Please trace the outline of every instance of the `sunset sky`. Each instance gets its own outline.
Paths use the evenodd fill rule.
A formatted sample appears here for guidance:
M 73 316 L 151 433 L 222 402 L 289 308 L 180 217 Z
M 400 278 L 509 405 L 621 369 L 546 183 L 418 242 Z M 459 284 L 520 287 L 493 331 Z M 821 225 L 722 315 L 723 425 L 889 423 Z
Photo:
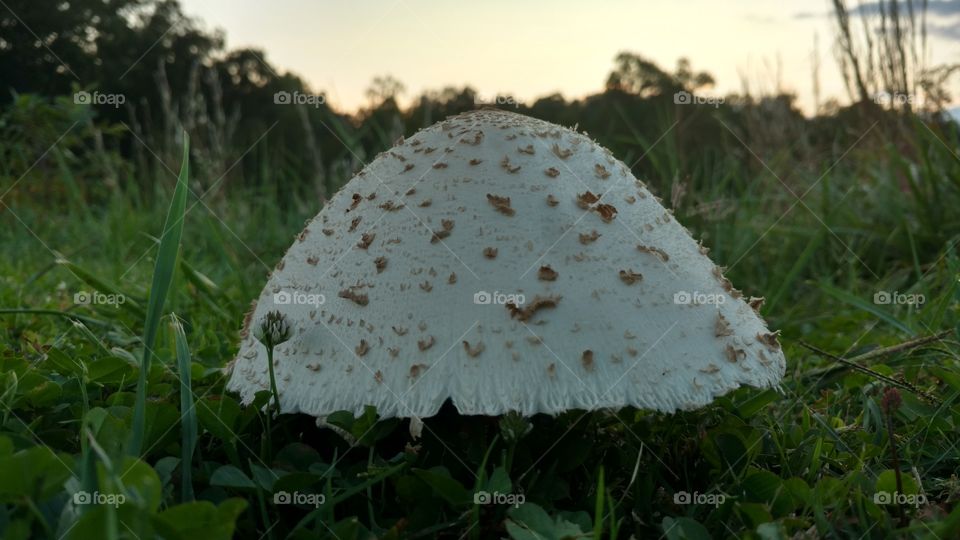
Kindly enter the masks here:
M 326 93 L 329 101 L 340 109 L 351 110 L 366 104 L 365 90 L 374 76 L 390 74 L 406 85 L 405 99 L 427 90 L 470 84 L 484 97 L 505 93 L 526 101 L 558 91 L 569 99 L 600 91 L 617 53 L 625 49 L 642 55 L 671 70 L 679 57 L 689 57 L 695 69 L 710 71 L 718 82 L 712 93 L 742 92 L 745 80 L 753 94 L 783 89 L 797 93 L 804 110 L 812 110 L 815 39 L 819 41 L 821 95 L 847 99 L 833 54 L 834 28 L 829 1 L 780 0 L 684 1 L 565 0 L 512 2 L 497 0 L 474 3 L 433 0 L 366 0 L 350 2 L 295 0 L 181 0 L 187 13 L 204 21 L 206 27 L 226 30 L 228 48 L 255 46 L 266 51 L 267 59 L 281 70 L 290 70 L 304 77 L 314 90 Z M 930 0 L 930 60 L 933 64 L 960 62 L 960 0 Z M 957 103 L 960 86 L 956 77 L 950 87 Z

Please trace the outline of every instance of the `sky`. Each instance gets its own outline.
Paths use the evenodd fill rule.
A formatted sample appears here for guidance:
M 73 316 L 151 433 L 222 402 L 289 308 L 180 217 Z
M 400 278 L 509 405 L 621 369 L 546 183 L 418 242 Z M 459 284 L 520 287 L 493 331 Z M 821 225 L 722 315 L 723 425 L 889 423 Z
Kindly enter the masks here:
M 828 0 L 658 0 L 636 1 L 614 0 L 488 0 L 481 2 L 426 0 L 180 0 L 186 13 L 201 19 L 207 28 L 225 30 L 228 48 L 255 47 L 265 50 L 267 60 L 281 71 L 291 71 L 303 77 L 314 91 L 325 93 L 330 104 L 348 112 L 368 104 L 365 92 L 374 76 L 392 75 L 407 87 L 400 103 L 429 90 L 470 85 L 488 100 L 499 93 L 527 101 L 558 92 L 570 100 L 601 91 L 618 52 L 631 50 L 672 71 L 679 57 L 689 58 L 694 69 L 710 71 L 718 83 L 709 93 L 741 92 L 747 88 L 754 94 L 785 90 L 798 94 L 798 103 L 807 112 L 814 110 L 813 70 L 819 62 L 821 96 L 847 99 L 834 55 L 834 27 Z M 930 63 L 960 63 L 960 0 L 931 0 Z M 960 99 L 960 77 L 954 77 L 950 89 Z

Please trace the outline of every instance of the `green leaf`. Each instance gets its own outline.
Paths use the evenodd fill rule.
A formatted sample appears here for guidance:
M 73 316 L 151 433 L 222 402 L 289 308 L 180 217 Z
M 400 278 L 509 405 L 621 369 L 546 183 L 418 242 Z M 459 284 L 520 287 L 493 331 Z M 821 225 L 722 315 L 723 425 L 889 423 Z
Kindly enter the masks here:
M 224 465 L 219 468 L 211 475 L 210 482 L 211 485 L 246 489 L 252 489 L 256 488 L 255 483 L 241 470 L 231 465 Z
M 184 133 L 183 161 L 171 204 L 164 225 L 154 271 L 147 307 L 143 341 L 144 349 L 137 386 L 137 395 L 134 409 L 133 430 L 128 451 L 132 455 L 140 455 L 145 433 L 146 384 L 153 353 L 153 347 L 166 298 L 173 279 L 182 234 L 186 205 L 189 177 L 189 138 Z
M 536 504 L 526 503 L 516 508 L 511 508 L 508 512 L 509 519 L 505 523 L 508 532 L 513 540 L 560 540 L 583 537 L 585 533 L 579 526 L 560 517 L 551 518 L 549 514 Z
M 472 494 L 460 483 L 450 476 L 449 472 L 444 467 L 435 467 L 429 470 L 419 469 L 413 469 L 412 472 L 419 478 L 428 484 L 436 493 L 453 506 L 456 507 L 465 505 L 473 500 Z
M 890 468 L 881 472 L 877 477 L 875 488 L 877 492 L 885 492 L 891 494 L 898 492 L 896 480 L 896 472 Z M 919 487 L 911 474 L 907 473 L 901 473 L 902 493 L 905 495 L 914 495 L 919 493 Z
M 142 460 L 130 457 L 125 457 L 118 467 L 109 471 L 104 463 L 98 463 L 99 484 L 104 493 L 123 493 L 126 497 L 126 504 L 131 504 L 149 512 L 154 512 L 160 507 L 162 500 L 162 483 L 159 476 L 153 468 Z
M 59 455 L 45 446 L 37 446 L 0 458 L 0 500 L 13 501 L 20 497 L 37 497 L 41 499 L 51 497 L 61 489 L 64 482 L 73 475 L 67 464 L 74 459 L 65 455 Z
M 237 518 L 243 513 L 247 506 L 247 502 L 237 498 L 232 498 L 224 501 L 217 506 L 207 501 L 190 502 L 172 507 L 162 512 L 156 516 L 155 524 L 157 529 L 164 533 L 166 538 L 172 538 L 214 540 L 228 540 L 233 537 Z
M 704 526 L 694 519 L 686 517 L 670 518 L 672 517 L 665 517 L 662 522 L 662 526 L 664 533 L 664 537 L 670 540 L 710 540 L 712 537 Z

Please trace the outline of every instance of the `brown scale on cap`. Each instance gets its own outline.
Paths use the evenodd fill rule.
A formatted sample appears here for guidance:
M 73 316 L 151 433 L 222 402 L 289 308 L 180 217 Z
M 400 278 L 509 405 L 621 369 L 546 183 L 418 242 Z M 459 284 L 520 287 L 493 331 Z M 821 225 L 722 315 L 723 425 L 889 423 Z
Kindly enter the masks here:
M 501 161 L 500 164 L 503 169 L 512 174 L 518 172 L 521 168 L 520 164 L 515 166 L 511 164 L 509 157 L 505 156 Z
M 361 339 L 360 343 L 354 350 L 357 356 L 360 357 L 364 356 L 369 350 L 369 347 L 366 340 Z
M 408 333 L 408 329 L 404 327 L 391 326 L 392 330 L 399 336 L 403 336 L 407 334 Z
M 550 194 L 546 197 L 547 204 L 548 206 L 553 207 L 557 206 L 559 202 L 554 195 Z
M 409 374 L 409 378 L 416 378 L 420 376 L 421 372 L 426 370 L 427 366 L 424 364 L 414 364 L 410 367 Z
M 375 267 L 378 274 L 383 272 L 386 267 L 387 263 L 387 259 L 381 255 L 374 260 Z
M 731 329 L 729 321 L 720 313 L 718 311 L 717 315 L 717 319 L 715 325 L 715 337 L 725 337 L 733 335 L 733 330 Z
M 414 188 L 410 188 L 406 193 L 405 191 L 405 196 L 409 196 L 413 195 L 416 191 L 416 189 Z
M 643 278 L 642 274 L 633 271 L 628 269 L 628 270 L 619 270 L 619 276 L 621 280 L 628 285 L 631 285 L 638 282 L 642 280 Z
M 560 172 L 557 168 L 553 167 L 549 167 L 544 171 L 546 175 L 547 176 L 551 178 L 555 178 L 559 176 Z
M 724 290 L 734 298 L 738 298 L 742 297 L 742 293 L 734 288 L 730 280 L 723 275 L 723 270 L 720 266 L 715 266 L 712 271 L 712 272 Z
M 527 146 L 518 148 L 518 152 L 521 153 L 530 155 L 534 155 L 536 153 L 532 144 L 528 144 Z
M 432 284 L 429 281 L 425 281 L 419 285 L 421 289 L 425 291 L 426 292 L 431 292 L 433 288 Z
M 780 333 L 779 329 L 775 332 L 763 334 L 764 333 L 758 333 L 755 338 L 761 343 L 766 346 L 769 351 L 776 352 L 780 350 L 781 346 L 778 339 Z
M 362 294 L 355 291 L 354 288 L 349 288 L 347 289 L 341 290 L 338 294 L 339 297 L 347 299 L 352 301 L 356 304 L 360 306 L 366 306 L 369 302 L 368 296 L 366 294 Z
M 592 371 L 594 366 L 594 355 L 592 350 L 584 350 L 581 356 L 581 363 L 584 368 L 589 371 Z
M 323 230 L 322 228 L 322 233 L 327 236 L 331 236 L 334 232 L 334 230 L 333 229 L 325 228 Z
M 478 145 L 483 141 L 484 135 L 482 131 L 477 131 L 474 136 L 472 140 L 465 137 L 460 139 L 460 142 L 463 143 L 473 145 Z
M 257 301 L 253 300 L 250 304 L 248 311 L 244 315 L 242 327 L 240 333 L 241 338 L 245 338 L 248 337 L 253 315 L 257 305 Z
M 382 372 L 379 370 L 377 370 L 374 375 L 374 379 L 378 384 L 382 384 L 384 378 Z
M 571 156 L 574 152 L 570 149 L 562 149 L 558 144 L 554 143 L 551 148 L 552 152 L 558 157 L 562 159 L 565 159 Z
M 469 161 L 469 165 L 474 166 L 479 164 L 482 163 L 483 160 L 482 159 L 474 158 Z
M 429 339 L 423 340 L 418 340 L 418 347 L 420 351 L 425 351 L 429 349 L 433 346 L 435 342 L 435 338 L 432 336 L 428 336 Z
M 724 353 L 726 358 L 729 362 L 734 363 L 738 362 L 740 359 L 745 358 L 746 354 L 744 350 L 735 348 L 731 345 L 725 345 Z
M 457 281 L 457 277 L 456 273 L 452 272 L 449 276 L 447 282 L 452 285 L 456 283 Z
M 455 224 L 453 220 L 442 219 L 441 222 L 442 230 L 434 232 L 431 238 L 431 243 L 435 243 L 445 238 L 449 237 L 453 229 Z
M 499 212 L 507 216 L 515 216 L 515 210 L 511 206 L 511 199 L 508 197 L 503 197 L 487 193 L 486 197 L 489 203 Z
M 748 304 L 758 315 L 760 312 L 765 299 L 764 297 L 750 297 L 748 301 Z
M 431 166 L 435 169 L 444 169 L 448 167 L 449 166 L 445 163 L 441 162 L 437 162 Z
M 319 260 L 320 259 L 316 256 L 308 256 L 306 260 L 307 263 L 312 266 L 316 266 L 318 264 Z
M 561 299 L 561 296 L 542 297 L 536 296 L 531 303 L 522 308 L 519 307 L 513 303 L 507 303 L 506 308 L 510 311 L 511 318 L 515 318 L 520 321 L 524 322 L 533 317 L 538 310 L 546 308 L 555 308 Z
M 359 205 L 363 198 L 359 193 L 352 193 L 352 202 L 349 208 L 345 212 L 349 212 L 354 209 Z
M 483 342 L 477 342 L 476 346 L 471 346 L 465 339 L 462 343 L 467 354 L 471 357 L 476 357 L 480 355 L 485 349 Z
M 414 164 L 412 163 L 406 163 L 402 172 L 403 173 L 407 172 L 413 169 L 414 168 Z
M 608 204 L 599 204 L 594 207 L 594 211 L 596 211 L 604 222 L 609 222 L 613 220 L 616 216 L 618 212 L 616 208 L 612 205 Z
M 642 245 L 637 245 L 637 249 L 642 252 L 652 254 L 656 256 L 663 262 L 667 262 L 669 259 L 669 255 L 664 251 L 660 248 Z
M 357 245 L 358 248 L 364 249 L 368 248 L 375 238 L 375 233 L 363 233 L 360 240 Z
M 303 242 L 307 237 L 309 233 L 310 229 L 306 228 L 298 234 L 297 239 L 299 242 Z
M 397 203 L 392 200 L 389 200 L 379 205 L 379 209 L 380 208 L 386 211 L 396 211 L 402 209 L 405 205 L 402 203 Z
M 538 272 L 538 279 L 545 281 L 554 281 L 558 278 L 558 273 L 549 266 L 541 266 Z
M 432 200 L 428 198 L 429 199 L 424 199 L 418 206 L 422 208 L 431 206 L 432 202 Z
M 495 259 L 498 253 L 498 249 L 494 247 L 487 247 L 482 251 L 485 258 L 491 259 Z
M 595 242 L 601 235 L 596 230 L 592 230 L 590 234 L 584 233 L 579 233 L 579 243 L 586 245 Z
M 596 176 L 601 179 L 605 179 L 609 178 L 611 174 L 604 166 L 600 164 L 596 164 L 594 170 Z
M 589 191 L 584 192 L 586 193 L 578 194 L 577 197 L 577 205 L 582 209 L 590 209 L 593 204 L 597 203 L 601 198 Z
M 357 227 L 362 219 L 360 215 L 351 221 L 351 224 L 348 230 L 348 232 L 354 232 Z

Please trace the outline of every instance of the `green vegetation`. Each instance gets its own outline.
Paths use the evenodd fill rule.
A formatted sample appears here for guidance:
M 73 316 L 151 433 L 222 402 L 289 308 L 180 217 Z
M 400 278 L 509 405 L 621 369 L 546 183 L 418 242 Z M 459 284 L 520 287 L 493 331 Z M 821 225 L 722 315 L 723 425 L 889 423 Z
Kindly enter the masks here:
M 781 334 L 789 366 L 781 392 L 740 389 L 699 410 L 668 415 L 630 409 L 532 417 L 458 417 L 450 406 L 426 421 L 422 439 L 413 440 L 404 421 L 337 413 L 327 419 L 339 430 L 321 429 L 306 415 L 270 416 L 272 393 L 266 390 L 246 409 L 225 389 L 224 367 L 235 352 L 243 314 L 306 219 L 370 157 L 416 129 L 477 104 L 469 88 L 428 94 L 403 111 L 392 97 L 397 85 L 381 80 L 374 105 L 354 117 L 312 107 L 304 123 L 296 107 L 275 106 L 272 94 L 296 77 L 275 77 L 257 59 L 222 58 L 223 81 L 190 93 L 188 69 L 169 92 L 182 103 L 202 94 L 207 100 L 187 122 L 184 108 L 152 98 L 157 61 L 149 58 L 127 92 L 156 106 L 153 129 L 103 110 L 74 102 L 70 79 L 15 95 L 0 108 L 0 534 L 5 538 L 518 538 L 960 538 L 960 211 L 960 130 L 933 111 L 889 110 L 866 100 L 804 119 L 787 96 L 730 96 L 723 104 L 675 104 L 673 94 L 710 84 L 684 62 L 671 74 L 633 55 L 619 56 L 605 92 L 571 103 L 557 96 L 503 107 L 586 130 L 643 178 L 747 294 L 767 297 L 762 313 Z M 250 91 L 223 101 L 245 119 L 230 129 L 211 97 L 215 85 Z M 82 47 L 68 61 L 83 70 Z

